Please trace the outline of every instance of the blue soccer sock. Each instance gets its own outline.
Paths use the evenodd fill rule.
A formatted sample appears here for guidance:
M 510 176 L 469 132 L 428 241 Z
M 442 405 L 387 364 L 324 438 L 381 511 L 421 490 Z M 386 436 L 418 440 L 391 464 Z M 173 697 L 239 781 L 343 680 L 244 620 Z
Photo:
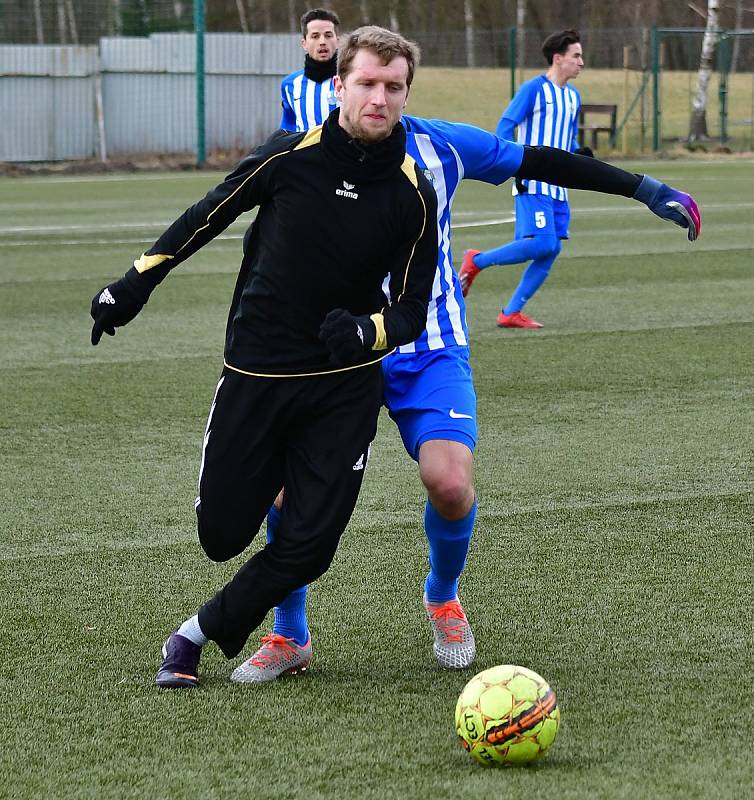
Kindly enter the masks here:
M 274 610 L 274 618 L 273 633 L 292 639 L 299 645 L 303 646 L 309 638 L 309 633 L 305 607 L 308 587 L 306 585 L 291 592 Z M 273 504 L 268 513 L 267 522 L 267 543 L 272 542 L 279 527 L 282 512 Z
M 507 265 L 527 262 L 542 256 L 546 250 L 552 249 L 553 242 L 557 248 L 557 238 L 549 236 L 538 236 L 518 239 L 496 249 L 485 251 L 474 256 L 473 262 L 480 270 L 495 265 Z
M 425 510 L 425 532 L 428 540 L 430 569 L 425 581 L 425 591 L 428 601 L 432 603 L 442 603 L 457 597 L 458 580 L 464 568 L 471 538 L 477 510 L 476 500 L 466 516 L 458 520 L 450 521 L 441 516 L 427 499 Z
M 535 260 L 525 269 L 519 284 L 513 293 L 508 303 L 503 309 L 503 313 L 507 315 L 522 310 L 528 301 L 537 291 L 548 277 L 550 269 L 557 256 L 558 250 L 552 254 Z

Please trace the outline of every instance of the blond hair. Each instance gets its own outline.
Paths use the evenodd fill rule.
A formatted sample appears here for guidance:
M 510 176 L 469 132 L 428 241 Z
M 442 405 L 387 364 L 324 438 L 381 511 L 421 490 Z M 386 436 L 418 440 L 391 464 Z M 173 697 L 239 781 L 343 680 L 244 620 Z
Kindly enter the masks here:
M 419 63 L 420 57 L 419 47 L 399 34 L 384 28 L 376 26 L 363 26 L 344 36 L 339 45 L 337 68 L 337 73 L 343 81 L 351 70 L 352 64 L 357 52 L 363 49 L 368 49 L 375 53 L 385 66 L 397 57 L 404 57 L 408 64 L 407 87 L 411 85 L 415 70 Z

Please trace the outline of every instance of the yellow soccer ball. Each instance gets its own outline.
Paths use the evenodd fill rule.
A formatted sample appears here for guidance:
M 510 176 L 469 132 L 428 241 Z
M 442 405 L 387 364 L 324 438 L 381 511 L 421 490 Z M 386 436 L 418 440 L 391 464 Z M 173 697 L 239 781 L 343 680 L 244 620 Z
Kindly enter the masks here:
M 475 760 L 486 765 L 522 765 L 535 761 L 547 751 L 555 739 L 560 721 L 560 712 L 554 691 L 540 675 L 524 667 L 513 665 L 501 665 L 480 672 L 467 683 L 457 701 L 455 712 L 455 727 L 462 745 Z

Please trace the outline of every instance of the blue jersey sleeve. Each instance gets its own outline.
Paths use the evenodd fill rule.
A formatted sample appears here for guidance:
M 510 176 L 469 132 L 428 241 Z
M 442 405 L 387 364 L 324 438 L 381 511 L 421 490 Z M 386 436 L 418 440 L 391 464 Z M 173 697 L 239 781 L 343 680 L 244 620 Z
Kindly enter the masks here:
M 523 146 L 511 141 L 506 141 L 489 132 L 468 124 L 426 119 L 409 116 L 403 116 L 404 124 L 410 132 L 428 135 L 433 142 L 449 145 L 460 164 L 463 177 L 482 181 L 496 185 L 503 183 L 517 173 L 523 158 Z
M 514 140 L 514 130 L 519 125 L 532 113 L 537 90 L 540 80 L 535 78 L 523 84 L 519 89 L 502 115 L 496 129 L 496 135 L 503 139 Z
M 291 104 L 291 100 L 290 96 L 291 88 L 290 75 L 281 82 L 281 95 L 282 115 L 280 125 L 281 129 L 292 131 L 296 131 L 296 118 L 295 113 Z

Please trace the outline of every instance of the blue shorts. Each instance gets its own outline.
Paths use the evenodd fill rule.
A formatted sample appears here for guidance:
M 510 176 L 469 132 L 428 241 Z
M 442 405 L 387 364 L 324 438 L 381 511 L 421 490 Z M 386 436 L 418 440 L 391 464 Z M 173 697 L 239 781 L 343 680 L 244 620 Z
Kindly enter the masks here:
M 551 235 L 561 239 L 569 239 L 570 206 L 568 202 L 554 199 L 548 195 L 518 194 L 515 198 L 515 239 L 519 239 L 542 235 Z
M 397 426 L 408 454 L 418 462 L 419 449 L 424 442 L 431 440 L 450 440 L 466 444 L 473 453 L 477 441 L 476 398 L 469 358 L 469 347 L 451 347 L 438 350 L 406 354 L 396 353 L 382 361 L 385 382 L 384 391 L 384 403 Z

